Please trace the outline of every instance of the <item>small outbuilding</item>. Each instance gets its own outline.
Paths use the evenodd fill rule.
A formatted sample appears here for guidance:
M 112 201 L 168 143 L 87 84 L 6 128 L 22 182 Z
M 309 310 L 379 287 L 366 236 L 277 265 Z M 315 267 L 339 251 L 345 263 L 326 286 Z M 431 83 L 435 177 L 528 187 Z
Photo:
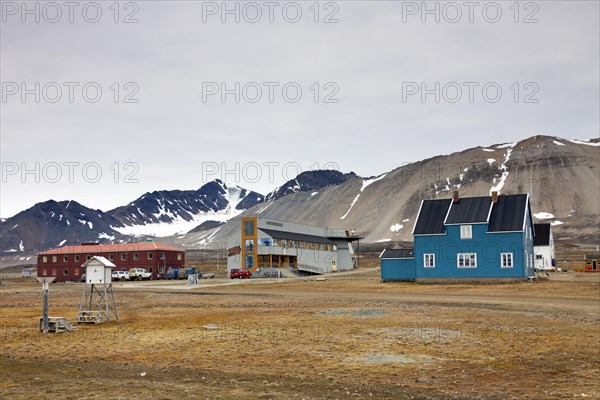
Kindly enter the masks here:
M 414 249 L 386 249 L 380 254 L 381 266 L 381 276 L 382 282 L 403 281 L 415 282 L 415 270 Z
M 585 264 L 585 271 L 588 272 L 600 272 L 600 254 L 594 254 L 590 255 L 586 255 L 584 256 Z
M 551 271 L 555 270 L 556 264 L 554 243 L 553 238 L 551 223 L 537 223 L 533 225 L 535 234 L 534 239 L 535 267 L 535 271 Z

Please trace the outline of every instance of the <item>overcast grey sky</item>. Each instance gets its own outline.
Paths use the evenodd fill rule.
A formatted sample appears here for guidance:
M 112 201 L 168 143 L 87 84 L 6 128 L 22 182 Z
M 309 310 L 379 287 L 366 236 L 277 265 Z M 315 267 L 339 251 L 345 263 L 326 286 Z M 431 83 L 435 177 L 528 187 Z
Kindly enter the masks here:
M 165 189 L 196 189 L 216 177 L 265 194 L 302 171 L 324 166 L 371 177 L 410 162 L 475 146 L 514 141 L 542 133 L 573 139 L 599 136 L 599 1 L 473 2 L 427 2 L 427 11 L 420 2 L 367 1 L 227 2 L 225 11 L 221 2 L 163 1 L 46 3 L 2 1 L 1 50 L 2 102 L 0 116 L 2 175 L 0 216 L 6 218 L 40 201 L 74 199 L 89 207 L 107 210 L 126 203 L 149 191 Z

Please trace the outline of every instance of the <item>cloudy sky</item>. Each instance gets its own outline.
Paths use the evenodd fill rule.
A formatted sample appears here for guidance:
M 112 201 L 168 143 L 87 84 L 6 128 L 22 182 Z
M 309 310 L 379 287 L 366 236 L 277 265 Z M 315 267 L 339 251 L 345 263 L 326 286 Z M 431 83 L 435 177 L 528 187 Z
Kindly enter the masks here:
M 412 161 L 476 146 L 514 141 L 539 134 L 588 139 L 599 135 L 599 5 L 598 1 L 473 2 L 426 2 L 378 1 L 226 2 L 160 1 L 106 2 L 15 2 L 2 0 L 1 49 L 2 101 L 0 115 L 2 176 L 0 216 L 6 218 L 40 201 L 74 199 L 87 206 L 107 210 L 126 203 L 149 191 L 164 189 L 196 189 L 216 177 L 265 194 L 303 170 L 333 168 L 366 176 L 377 175 Z

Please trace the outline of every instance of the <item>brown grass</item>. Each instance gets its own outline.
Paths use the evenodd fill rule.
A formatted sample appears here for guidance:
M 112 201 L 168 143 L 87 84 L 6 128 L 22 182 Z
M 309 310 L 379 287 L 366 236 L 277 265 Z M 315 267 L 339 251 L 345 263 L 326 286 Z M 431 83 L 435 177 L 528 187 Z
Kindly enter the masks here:
M 194 398 L 255 399 L 368 398 L 372 399 L 437 398 L 558 398 L 586 395 L 590 398 L 599 398 L 600 284 L 597 275 L 557 274 L 548 282 L 474 285 L 446 285 L 381 284 L 374 268 L 363 274 L 337 274 L 324 281 L 287 280 L 268 284 L 245 281 L 233 286 L 208 286 L 229 281 L 216 279 L 189 291 L 182 282 L 169 282 L 169 289 L 157 288 L 157 281 L 114 285 L 120 320 L 106 324 L 79 326 L 77 332 L 43 336 L 36 331 L 41 305 L 40 289 L 36 283 L 6 281 L 0 288 L 1 312 L 0 398 Z M 83 286 L 79 284 L 54 284 L 50 294 L 51 315 L 75 319 Z

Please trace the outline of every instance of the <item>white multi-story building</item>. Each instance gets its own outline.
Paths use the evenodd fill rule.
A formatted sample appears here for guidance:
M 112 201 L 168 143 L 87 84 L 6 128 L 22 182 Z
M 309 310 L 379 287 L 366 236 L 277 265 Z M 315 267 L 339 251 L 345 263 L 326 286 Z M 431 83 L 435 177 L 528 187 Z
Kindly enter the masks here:
M 247 217 L 242 219 L 240 231 L 231 236 L 227 243 L 228 253 L 228 271 L 234 268 L 245 268 L 250 270 L 254 277 L 283 270 L 297 272 L 320 274 L 331 272 L 348 270 L 355 267 L 354 251 L 351 243 L 360 239 L 354 232 L 337 229 L 324 228 L 273 220 L 260 217 Z

